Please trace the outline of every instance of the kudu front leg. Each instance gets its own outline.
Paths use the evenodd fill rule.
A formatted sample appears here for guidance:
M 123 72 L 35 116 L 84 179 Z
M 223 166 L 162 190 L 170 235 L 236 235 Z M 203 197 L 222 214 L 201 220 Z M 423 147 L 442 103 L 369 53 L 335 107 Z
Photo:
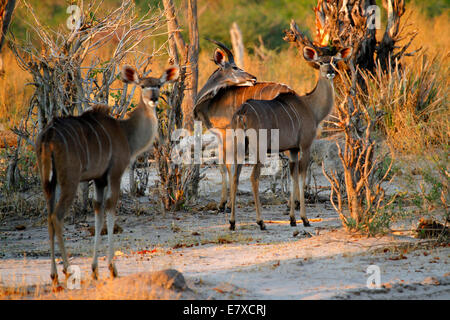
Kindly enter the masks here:
M 299 185 L 299 171 L 298 152 L 290 151 L 289 157 L 290 159 L 289 165 L 290 167 L 291 182 L 290 203 L 290 226 L 296 226 L 295 211 L 295 204 L 298 200 L 299 190 L 298 191 Z
M 227 164 L 227 168 L 229 173 L 230 173 L 230 190 L 231 212 L 231 216 L 229 221 L 230 225 L 229 229 L 231 230 L 235 230 L 235 223 L 236 201 L 236 196 L 238 188 L 239 181 L 239 177 L 242 166 L 242 164 L 237 164 L 231 165 Z
M 228 182 L 227 176 L 228 174 L 227 169 L 225 164 L 220 164 L 219 167 L 222 179 L 222 183 L 221 198 L 220 203 L 218 208 L 220 212 L 227 212 L 227 213 L 231 212 L 231 209 L 227 206 L 228 198 Z
M 116 216 L 116 207 L 119 195 L 120 189 L 120 175 L 118 179 L 114 179 L 115 183 L 107 188 L 110 190 L 107 197 L 105 206 L 106 208 L 107 219 L 108 245 L 108 266 L 110 273 L 111 277 L 114 278 L 118 276 L 117 270 L 113 261 L 114 257 L 114 228 Z
M 310 158 L 310 155 L 309 150 L 303 150 L 302 155 L 302 157 L 299 164 L 300 176 L 300 216 L 302 220 L 305 227 L 309 227 L 310 225 L 306 215 L 305 193 L 305 185 L 307 172 Z
M 111 277 L 115 278 L 118 275 L 117 270 L 115 266 L 113 261 L 114 255 L 114 249 L 113 238 L 115 221 L 116 217 L 116 213 L 114 208 L 111 208 L 106 210 L 107 227 L 108 237 L 108 266 L 110 273 Z

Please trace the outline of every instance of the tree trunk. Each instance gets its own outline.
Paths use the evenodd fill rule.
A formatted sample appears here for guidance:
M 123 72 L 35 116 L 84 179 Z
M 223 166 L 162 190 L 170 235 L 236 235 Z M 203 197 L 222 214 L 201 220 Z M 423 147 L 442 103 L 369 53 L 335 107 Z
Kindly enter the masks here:
M 244 63 L 244 47 L 242 33 L 239 27 L 235 21 L 231 26 L 230 33 L 233 51 L 238 68 L 239 67 L 243 69 L 245 68 Z
M 2 52 L 2 48 L 5 42 L 5 39 L 15 6 L 16 0 L 2 0 L 0 4 L 0 77 L 4 72 L 3 58 L 1 53 Z
M 193 130 L 193 106 L 194 108 L 197 93 L 198 81 L 198 62 L 199 42 L 197 18 L 197 0 L 188 0 L 188 13 L 189 35 L 189 44 L 188 57 L 185 98 L 182 105 L 183 117 L 183 127 L 192 132 Z
M 182 59 L 181 64 L 186 64 L 186 77 L 185 82 L 186 86 L 185 91 L 185 97 L 182 104 L 183 120 L 183 127 L 191 131 L 193 130 L 193 109 L 196 97 L 198 84 L 198 60 L 199 42 L 197 16 L 197 0 L 188 0 L 188 12 L 189 34 L 189 45 L 186 44 L 181 34 L 175 12 L 175 8 L 172 0 L 163 0 L 164 8 L 166 12 L 169 36 L 169 41 L 172 41 L 171 47 L 171 51 L 176 51 L 172 42 L 176 43 L 176 48 Z

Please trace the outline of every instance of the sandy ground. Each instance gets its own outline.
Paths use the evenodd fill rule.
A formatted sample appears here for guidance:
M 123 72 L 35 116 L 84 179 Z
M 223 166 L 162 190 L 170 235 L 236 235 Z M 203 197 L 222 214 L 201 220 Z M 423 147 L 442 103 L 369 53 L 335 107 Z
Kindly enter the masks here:
M 338 217 L 329 202 L 308 204 L 307 213 L 312 223 L 312 227 L 304 227 L 300 222 L 296 228 L 289 225 L 285 202 L 269 191 L 262 194 L 263 214 L 267 227 L 267 231 L 260 231 L 255 222 L 255 216 L 248 178 L 249 174 L 248 168 L 244 168 L 238 197 L 237 230 L 233 232 L 228 230 L 228 215 L 208 209 L 207 203 L 219 201 L 220 195 L 220 176 L 215 168 L 209 170 L 200 187 L 200 204 L 188 211 L 160 214 L 151 195 L 139 198 L 122 197 L 120 206 L 128 209 L 119 211 L 117 221 L 124 231 L 115 236 L 116 266 L 122 279 L 137 273 L 171 268 L 182 272 L 192 292 L 177 298 L 216 299 L 450 299 L 450 249 L 449 245 L 433 246 L 423 241 L 413 238 L 410 232 L 399 232 L 377 238 L 353 237 L 343 231 Z M 6 216 L 0 223 L 0 286 L 7 287 L 49 284 L 50 261 L 47 230 L 45 217 Z M 93 214 L 89 214 L 85 220 L 71 224 L 68 217 L 65 226 L 66 246 L 71 255 L 71 264 L 80 266 L 83 280 L 89 278 L 93 241 L 88 229 L 94 222 Z M 380 271 L 381 289 L 371 289 L 367 288 L 367 268 L 372 265 L 378 266 Z M 108 277 L 105 258 L 107 237 L 103 236 L 100 264 L 100 278 Z M 396 225 L 396 229 L 410 229 L 416 221 L 410 220 Z M 268 189 L 270 181 L 268 176 L 261 181 L 260 191 Z M 327 185 L 318 172 L 318 185 Z M 25 230 L 15 230 L 17 225 L 25 225 Z M 127 188 L 126 173 L 123 185 Z

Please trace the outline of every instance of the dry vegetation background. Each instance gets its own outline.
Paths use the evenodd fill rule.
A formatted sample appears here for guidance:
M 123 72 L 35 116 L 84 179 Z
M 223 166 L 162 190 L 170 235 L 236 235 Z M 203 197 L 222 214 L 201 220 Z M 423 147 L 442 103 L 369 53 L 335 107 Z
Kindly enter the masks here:
M 450 5 L 448 0 L 422 1 L 417 0 L 407 2 L 407 11 L 403 20 L 405 30 L 420 30 L 409 51 L 420 49 L 413 57 L 405 57 L 402 63 L 402 72 L 393 72 L 390 76 L 375 74 L 368 89 L 368 100 L 383 114 L 376 126 L 380 148 L 390 149 L 389 158 L 395 158 L 392 174 L 401 178 L 400 195 L 394 204 L 396 213 L 401 213 L 403 207 L 408 207 L 409 212 L 417 217 L 430 216 L 442 222 L 448 221 L 449 197 L 448 188 L 450 175 L 449 160 L 450 116 L 449 108 L 450 50 Z M 199 89 L 216 67 L 211 60 L 215 46 L 202 39 L 207 36 L 230 45 L 229 30 L 233 22 L 237 22 L 243 33 L 245 45 L 244 69 L 262 81 L 274 81 L 287 84 L 301 95 L 310 91 L 316 83 L 316 71 L 310 67 L 298 53 L 296 48 L 283 41 L 283 29 L 288 29 L 291 17 L 308 35 L 314 35 L 315 29 L 314 14 L 311 8 L 316 4 L 316 0 L 253 1 L 249 0 L 198 0 L 198 8 L 200 40 L 199 68 Z M 29 100 L 33 92 L 31 75 L 19 67 L 12 52 L 5 46 L 3 54 L 5 73 L 0 78 L 0 222 L 4 213 L 27 211 L 33 215 L 44 215 L 44 203 L 42 198 L 39 203 L 27 203 L 18 192 L 8 193 L 4 185 L 8 159 L 14 151 L 13 145 L 17 142 L 17 138 L 9 129 L 19 125 L 26 113 Z M 70 1 L 58 0 L 28 0 L 44 23 L 52 28 L 65 28 L 65 22 L 68 16 L 65 11 Z M 22 142 L 28 151 L 24 153 L 19 163 L 21 174 L 25 176 L 27 183 L 31 181 L 38 187 L 37 168 L 32 148 Z M 18 40 L 26 38 L 29 18 L 22 2 L 18 1 L 11 29 Z M 159 74 L 168 64 L 166 52 L 161 52 L 153 58 L 151 66 L 152 73 Z M 143 48 L 152 51 L 166 41 L 167 34 L 145 41 Z M 161 1 L 136 0 L 138 7 L 144 12 L 148 4 L 154 8 L 162 7 Z M 179 4 L 180 25 L 185 26 L 184 0 L 174 1 Z M 112 50 L 105 45 L 95 56 L 109 56 Z M 120 0 L 109 0 L 104 3 L 105 10 L 116 6 Z M 122 88 L 122 82 L 116 81 L 115 88 Z M 385 166 L 389 166 L 390 159 L 386 159 Z M 128 57 L 124 60 L 132 61 L 134 57 Z M 382 21 L 384 31 L 385 16 Z M 111 105 L 115 96 L 110 98 Z M 114 291 L 106 287 L 107 292 Z
M 423 48 L 412 57 L 407 57 L 402 61 L 403 71 L 388 76 L 381 74 L 374 77 L 370 100 L 384 115 L 379 124 L 380 139 L 394 150 L 392 157 L 399 159 L 394 166 L 394 173 L 410 173 L 419 167 L 423 179 L 429 184 L 431 189 L 423 189 L 421 198 L 415 202 L 427 211 L 427 201 L 439 203 L 439 211 L 447 214 L 449 168 L 448 164 L 450 115 L 448 105 L 450 22 L 448 1 L 416 1 L 407 2 L 407 12 L 402 23 L 406 30 L 420 30 L 413 44 L 411 50 Z M 230 44 L 229 31 L 232 22 L 236 21 L 242 30 L 246 49 L 243 67 L 262 81 L 275 81 L 287 84 L 301 95 L 313 89 L 316 79 L 315 71 L 299 56 L 296 48 L 282 41 L 282 30 L 287 29 L 290 18 L 295 18 L 302 29 L 311 35 L 314 35 L 314 15 L 311 8 L 317 1 L 283 1 L 283 7 L 271 1 L 218 1 L 198 0 L 200 43 L 199 68 L 199 88 L 203 85 L 215 67 L 212 61 L 213 45 L 202 39 L 207 36 Z M 4 54 L 5 73 L 0 79 L 0 146 L 15 144 L 16 138 L 9 130 L 20 123 L 33 90 L 30 75 L 19 67 L 11 51 L 5 47 Z M 39 1 L 29 1 L 43 22 L 54 28 L 65 28 L 65 22 L 68 16 L 65 12 L 68 2 L 53 0 Z M 18 1 L 11 28 L 18 39 L 30 36 L 27 32 L 29 17 L 23 3 Z M 163 51 L 152 59 L 151 69 L 158 75 L 167 64 L 167 55 Z M 19 164 L 24 172 L 34 173 L 36 169 L 32 149 L 28 146 L 30 153 Z M 159 37 L 149 39 L 143 46 L 150 51 L 160 46 L 168 37 L 164 34 Z M 4 176 L 7 163 L 7 156 L 12 150 L 1 149 L 0 164 L 0 175 Z M 181 26 L 185 25 L 184 1 L 178 1 Z M 146 11 L 147 1 L 135 1 L 142 12 Z M 113 0 L 104 2 L 105 9 L 114 7 L 118 1 Z M 108 47 L 103 47 L 95 56 L 108 55 Z M 151 1 L 147 4 L 156 8 L 162 6 L 159 1 Z M 115 87 L 120 89 L 122 84 L 116 80 Z M 427 165 L 416 166 L 421 161 L 425 161 Z

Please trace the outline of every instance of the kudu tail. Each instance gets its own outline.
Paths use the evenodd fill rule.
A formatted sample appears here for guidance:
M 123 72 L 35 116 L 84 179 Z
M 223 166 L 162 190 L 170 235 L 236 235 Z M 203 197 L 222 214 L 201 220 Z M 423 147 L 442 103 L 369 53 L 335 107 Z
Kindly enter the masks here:
M 48 198 L 50 197 L 56 184 L 56 172 L 53 157 L 52 144 L 45 142 L 41 144 L 39 153 L 40 169 L 41 176 L 43 188 L 45 193 Z

